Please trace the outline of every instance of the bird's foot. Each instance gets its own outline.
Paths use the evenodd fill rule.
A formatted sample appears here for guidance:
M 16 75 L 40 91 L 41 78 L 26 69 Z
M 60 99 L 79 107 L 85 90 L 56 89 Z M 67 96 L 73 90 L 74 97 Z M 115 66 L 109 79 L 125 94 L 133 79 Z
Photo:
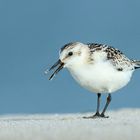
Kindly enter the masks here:
M 102 112 L 101 114 L 98 112 L 97 111 L 94 115 L 87 117 L 82 117 L 85 119 L 90 119 L 103 118 L 109 118 L 109 116 L 105 116 Z
M 102 112 L 100 115 L 101 118 L 109 118 L 109 116 L 105 116 Z
M 85 119 L 92 119 L 99 118 L 100 117 L 100 113 L 98 112 L 97 111 L 94 115 L 86 117 L 82 117 Z

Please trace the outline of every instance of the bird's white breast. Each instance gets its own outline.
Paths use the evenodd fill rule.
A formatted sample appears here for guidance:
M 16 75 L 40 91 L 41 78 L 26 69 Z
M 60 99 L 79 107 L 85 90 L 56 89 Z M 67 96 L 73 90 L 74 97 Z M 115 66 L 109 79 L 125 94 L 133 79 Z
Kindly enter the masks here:
M 68 69 L 73 77 L 80 85 L 93 92 L 98 93 L 111 93 L 116 91 L 122 88 L 123 87 L 129 82 L 133 72 L 132 70 L 126 71 L 119 71 L 114 68 L 115 67 L 110 64 L 112 63 L 106 62 L 108 61 L 104 62 L 100 61 L 94 64 L 95 65 L 91 64 L 83 65 L 79 66 L 75 66 L 68 68 Z

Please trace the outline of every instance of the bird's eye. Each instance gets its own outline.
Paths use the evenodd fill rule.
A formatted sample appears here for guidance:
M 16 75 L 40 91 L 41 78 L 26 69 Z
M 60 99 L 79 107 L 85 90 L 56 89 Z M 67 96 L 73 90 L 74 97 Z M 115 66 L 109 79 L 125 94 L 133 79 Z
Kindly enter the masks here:
M 73 54 L 73 52 L 69 52 L 68 55 L 68 56 L 72 56 Z

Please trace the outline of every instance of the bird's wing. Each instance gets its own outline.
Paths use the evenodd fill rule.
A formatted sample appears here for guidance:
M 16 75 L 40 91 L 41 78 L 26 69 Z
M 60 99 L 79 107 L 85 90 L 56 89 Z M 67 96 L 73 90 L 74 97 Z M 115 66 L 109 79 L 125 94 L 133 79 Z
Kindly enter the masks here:
M 134 68 L 134 63 L 122 53 L 122 52 L 115 48 L 107 45 L 95 43 L 89 43 L 88 46 L 91 52 L 94 53 L 96 51 L 101 51 L 106 53 L 106 60 L 111 62 L 111 63 L 118 71 L 129 70 L 133 70 Z

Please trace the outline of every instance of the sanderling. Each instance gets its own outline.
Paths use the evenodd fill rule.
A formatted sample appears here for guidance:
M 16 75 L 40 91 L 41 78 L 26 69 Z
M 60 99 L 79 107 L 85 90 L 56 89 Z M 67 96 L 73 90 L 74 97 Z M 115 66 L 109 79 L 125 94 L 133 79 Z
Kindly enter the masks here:
M 50 80 L 63 68 L 67 68 L 70 72 L 72 76 L 80 85 L 88 90 L 97 94 L 97 108 L 96 112 L 93 116 L 87 117 L 83 117 L 86 118 L 94 118 L 101 117 L 106 118 L 109 116 L 105 116 L 105 112 L 108 106 L 111 101 L 111 93 L 112 93 L 122 88 L 128 84 L 135 69 L 140 68 L 140 61 L 132 60 L 126 57 L 122 52 L 117 49 L 110 46 L 101 44 L 94 43 L 84 44 L 79 42 L 75 42 L 73 43 L 69 43 L 63 46 L 60 51 L 59 54 L 59 59 L 50 69 L 46 71 L 46 73 L 54 69 L 56 69 L 55 70 L 48 80 Z M 108 94 L 105 106 L 100 114 L 99 110 L 101 94 L 105 94 L 104 93 Z

